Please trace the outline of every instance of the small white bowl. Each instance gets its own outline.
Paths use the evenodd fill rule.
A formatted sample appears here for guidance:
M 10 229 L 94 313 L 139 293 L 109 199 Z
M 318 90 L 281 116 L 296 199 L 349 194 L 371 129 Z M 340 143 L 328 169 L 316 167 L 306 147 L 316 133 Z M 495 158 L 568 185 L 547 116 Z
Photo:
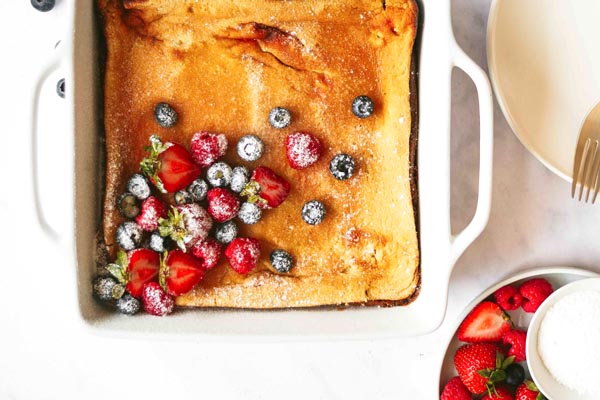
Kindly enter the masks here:
M 545 300 L 533 316 L 527 332 L 526 347 L 527 364 L 531 376 L 540 391 L 550 400 L 598 400 L 598 396 L 582 394 L 563 385 L 556 380 L 546 367 L 538 351 L 538 333 L 542 322 L 547 312 L 557 301 L 570 294 L 583 291 L 596 291 L 600 292 L 600 278 L 590 278 L 574 282 L 566 285 L 557 290 L 549 297 Z

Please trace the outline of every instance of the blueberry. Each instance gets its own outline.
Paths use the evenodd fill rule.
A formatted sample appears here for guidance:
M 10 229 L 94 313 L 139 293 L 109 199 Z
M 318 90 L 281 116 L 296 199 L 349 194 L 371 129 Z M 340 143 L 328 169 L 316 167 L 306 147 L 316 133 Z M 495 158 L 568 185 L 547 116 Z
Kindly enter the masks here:
M 178 119 L 178 115 L 176 111 L 167 103 L 162 102 L 157 104 L 156 105 L 154 111 L 154 116 L 156 121 L 161 127 L 168 128 L 172 127 L 176 124 Z
M 282 107 L 275 107 L 270 111 L 268 119 L 270 124 L 273 128 L 280 129 L 285 128 L 290 125 L 291 121 L 291 115 L 290 111 Z
M 31 5 L 37 10 L 42 12 L 46 12 L 51 10 L 54 8 L 55 4 L 55 0 L 31 0 Z
M 210 184 L 214 187 L 224 187 L 228 186 L 231 182 L 232 175 L 232 171 L 231 167 L 227 164 L 223 162 L 218 162 L 209 167 L 207 171 L 207 179 Z
M 140 208 L 138 200 L 133 194 L 126 192 L 121 195 L 118 200 L 118 208 L 121 214 L 125 217 L 131 219 L 135 218 L 140 212 Z
M 214 235 L 216 240 L 224 244 L 228 244 L 234 240 L 238 234 L 238 228 L 236 224 L 232 221 L 228 221 L 217 225 L 215 231 Z
M 162 253 L 170 247 L 171 243 L 171 239 L 168 237 L 163 237 L 156 231 L 150 235 L 148 242 L 148 247 L 152 250 L 158 253 Z
M 249 181 L 250 176 L 249 171 L 246 167 L 242 166 L 238 166 L 233 168 L 231 181 L 230 187 L 233 192 L 240 193 L 245 187 Z
M 185 190 L 179 190 L 181 191 L 177 191 L 174 195 L 174 198 L 175 204 L 180 205 L 188 204 L 188 203 L 192 202 L 192 198 L 189 192 Z
M 262 216 L 262 212 L 261 208 L 256 205 L 255 203 L 251 203 L 245 202 L 240 207 L 238 214 L 238 218 L 245 224 L 256 224 L 260 220 Z
M 261 139 L 254 135 L 248 135 L 241 137 L 237 144 L 237 150 L 238 154 L 243 160 L 251 162 L 259 159 L 262 155 L 264 151 L 264 145 Z
M 369 117 L 374 111 L 374 104 L 371 98 L 364 95 L 356 97 L 353 101 L 352 106 L 352 110 L 353 114 L 359 118 L 363 119 Z
M 113 293 L 113 289 L 118 285 L 117 280 L 112 277 L 108 276 L 102 276 L 96 277 L 93 281 L 93 293 L 96 298 L 102 301 L 114 301 Z
M 293 267 L 293 259 L 291 255 L 287 252 L 283 250 L 274 250 L 270 256 L 270 261 L 272 266 L 277 272 L 282 273 L 288 273 Z
M 61 78 L 57 83 L 56 88 L 57 93 L 61 98 L 65 98 L 65 78 Z
M 138 198 L 139 200 L 143 200 L 150 196 L 151 192 L 150 183 L 147 178 L 143 175 L 139 174 L 133 174 L 129 180 L 127 186 L 127 190 L 132 194 Z
M 331 173 L 333 177 L 339 180 L 344 180 L 348 179 L 352 177 L 355 169 L 355 164 L 354 160 L 350 155 L 344 154 L 338 154 L 331 160 L 329 168 Z
M 121 313 L 127 315 L 134 315 L 140 310 L 141 306 L 141 302 L 137 299 L 132 296 L 128 293 L 127 293 L 117 300 L 116 305 L 117 310 Z
M 142 231 L 141 227 L 134 222 L 130 221 L 126 221 L 117 228 L 116 235 L 116 240 L 119 245 L 123 250 L 128 251 L 132 250 L 136 248 L 140 245 L 142 237 Z
M 208 191 L 208 185 L 202 178 L 198 178 L 191 183 L 188 187 L 187 190 L 193 202 L 199 202 L 205 199 Z
M 506 384 L 516 387 L 520 385 L 524 381 L 525 377 L 525 372 L 523 367 L 520 364 L 514 363 L 508 366 L 505 371 L 506 373 L 506 381 L 505 379 Z
M 326 211 L 325 207 L 323 203 L 317 200 L 313 200 L 304 204 L 302 211 L 302 217 L 305 222 L 311 225 L 317 225 L 321 223 L 325 217 Z

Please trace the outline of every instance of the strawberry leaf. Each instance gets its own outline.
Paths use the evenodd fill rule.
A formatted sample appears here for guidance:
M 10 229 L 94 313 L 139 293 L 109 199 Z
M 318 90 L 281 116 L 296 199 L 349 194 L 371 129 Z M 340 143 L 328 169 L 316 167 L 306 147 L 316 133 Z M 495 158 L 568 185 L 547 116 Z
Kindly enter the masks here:
M 169 273 L 169 268 L 166 263 L 167 255 L 168 257 L 168 252 L 166 251 L 161 255 L 160 259 L 159 274 L 159 284 L 164 291 L 167 292 L 166 278 L 168 277 Z
M 170 143 L 163 144 L 158 136 L 152 135 L 150 138 L 150 146 L 147 146 L 143 149 L 150 154 L 140 162 L 140 169 L 143 174 L 147 176 L 162 193 L 167 193 L 161 180 L 157 174 L 160 167 L 160 162 L 157 157 L 168 148 L 170 147 Z
M 127 253 L 121 250 L 117 254 L 115 263 L 110 263 L 105 267 L 110 274 L 117 279 L 118 282 L 122 285 L 127 284 L 129 279 L 127 272 L 128 258 Z M 113 295 L 114 298 L 114 292 Z
M 170 237 L 174 241 L 175 241 L 180 249 L 185 252 L 186 250 L 185 244 L 186 244 L 185 238 L 190 234 L 185 224 L 185 221 L 183 216 L 173 205 L 168 213 L 168 219 L 162 218 L 158 220 L 159 224 L 158 229 L 160 235 L 164 237 Z
M 244 188 L 240 193 L 240 197 L 247 197 L 247 202 L 252 203 L 252 204 L 257 203 L 260 205 L 264 206 L 268 203 L 266 200 L 260 197 L 261 188 L 258 182 L 251 180 Z
M 117 300 L 121 298 L 125 291 L 125 287 L 121 284 L 117 284 L 113 286 L 112 292 L 111 294 L 114 299 Z
M 504 360 L 502 363 L 501 369 L 505 369 L 514 362 L 515 358 L 515 356 L 510 356 L 505 359 Z

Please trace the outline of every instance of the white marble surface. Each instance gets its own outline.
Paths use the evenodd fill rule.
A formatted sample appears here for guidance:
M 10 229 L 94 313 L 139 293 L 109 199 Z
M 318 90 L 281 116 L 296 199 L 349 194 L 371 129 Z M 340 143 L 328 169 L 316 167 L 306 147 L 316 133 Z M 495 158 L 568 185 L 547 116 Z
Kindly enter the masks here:
M 29 162 L 30 95 L 35 70 L 58 38 L 55 32 L 61 21 L 58 15 L 42 15 L 32 10 L 27 0 L 5 0 L 0 3 L 0 69 L 3 82 L 0 102 L 3 150 L 0 160 L 2 183 L 0 191 L 0 244 L 2 250 L 0 304 L 0 399 L 90 399 L 123 398 L 316 399 L 437 399 L 439 366 L 450 329 L 462 308 L 483 289 L 513 272 L 535 266 L 566 265 L 587 267 L 599 271 L 600 249 L 596 235 L 600 230 L 596 223 L 599 208 L 575 203 L 568 196 L 569 185 L 549 172 L 528 153 L 513 135 L 497 107 L 495 122 L 495 163 L 493 208 L 488 228 L 459 261 L 452 276 L 447 319 L 437 332 L 418 338 L 381 341 L 265 344 L 241 343 L 177 343 L 122 340 L 91 335 L 78 326 L 71 310 L 75 301 L 72 272 L 69 265 L 64 266 L 57 252 L 35 228 L 29 181 L 22 167 Z M 477 101 L 472 83 L 458 71 L 453 78 L 453 170 L 452 211 L 455 230 L 464 226 L 473 213 L 477 194 Z M 453 0 L 453 18 L 457 40 L 477 63 L 485 67 L 485 34 L 489 0 Z

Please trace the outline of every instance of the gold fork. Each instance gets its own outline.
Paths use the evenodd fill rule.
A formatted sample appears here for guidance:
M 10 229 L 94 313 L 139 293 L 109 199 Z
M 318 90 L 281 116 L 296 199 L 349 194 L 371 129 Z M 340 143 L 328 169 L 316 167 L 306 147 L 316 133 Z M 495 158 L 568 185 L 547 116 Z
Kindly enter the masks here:
M 574 160 L 573 175 L 571 190 L 571 195 L 574 199 L 577 191 L 579 185 L 578 200 L 588 202 L 591 193 L 593 192 L 592 204 L 595 202 L 600 188 L 600 105 L 599 102 L 587 116 L 583 124 L 580 132 Z M 584 191 L 586 191 L 585 198 L 583 196 Z

